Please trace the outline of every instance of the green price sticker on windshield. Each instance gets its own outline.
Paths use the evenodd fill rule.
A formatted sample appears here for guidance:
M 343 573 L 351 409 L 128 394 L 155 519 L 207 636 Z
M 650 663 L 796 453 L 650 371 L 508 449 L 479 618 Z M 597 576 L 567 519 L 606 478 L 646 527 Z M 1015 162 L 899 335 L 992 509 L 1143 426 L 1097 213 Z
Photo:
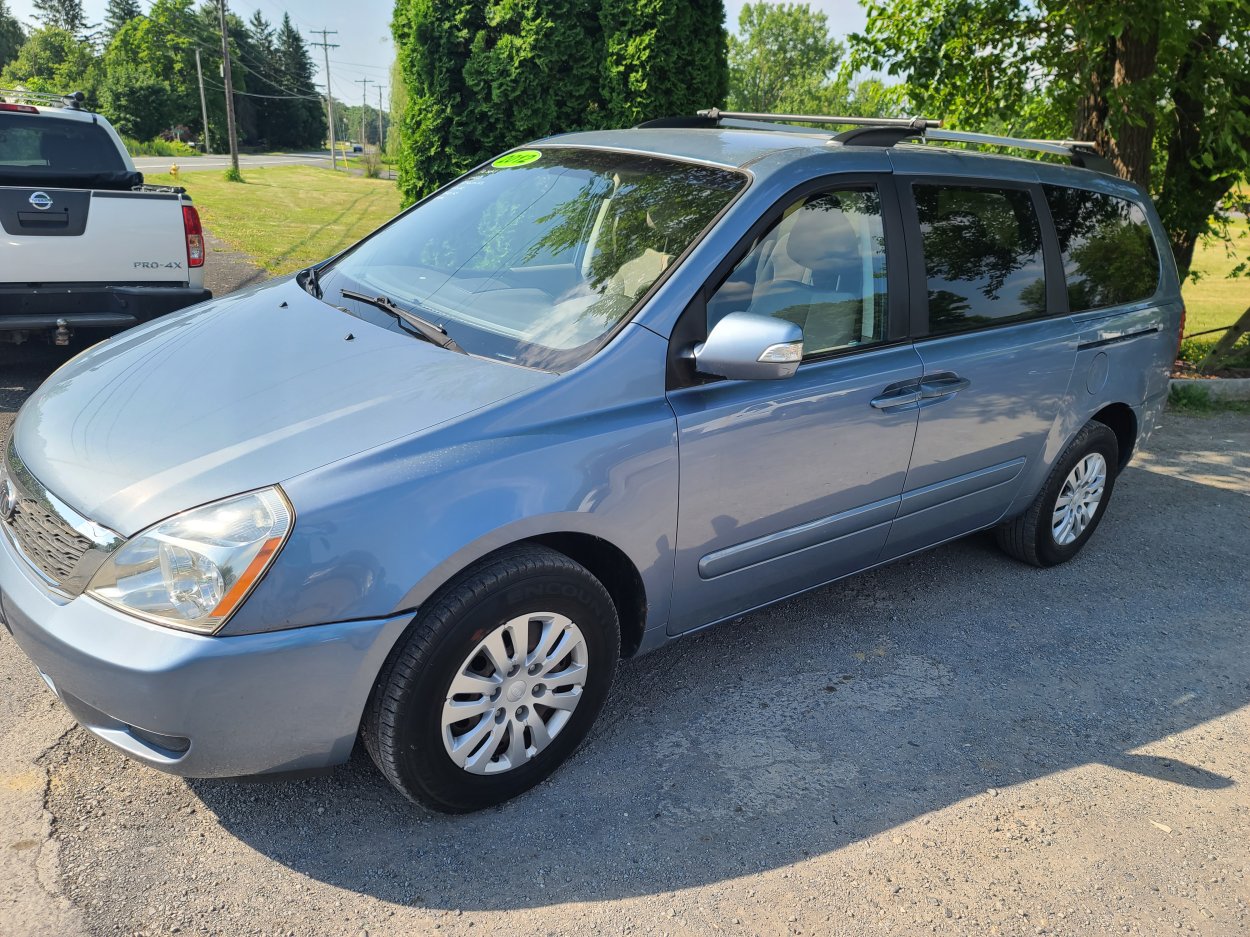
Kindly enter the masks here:
M 527 165 L 536 161 L 541 158 L 541 152 L 536 150 L 520 150 L 505 155 L 492 162 L 492 166 L 498 168 L 512 168 Z

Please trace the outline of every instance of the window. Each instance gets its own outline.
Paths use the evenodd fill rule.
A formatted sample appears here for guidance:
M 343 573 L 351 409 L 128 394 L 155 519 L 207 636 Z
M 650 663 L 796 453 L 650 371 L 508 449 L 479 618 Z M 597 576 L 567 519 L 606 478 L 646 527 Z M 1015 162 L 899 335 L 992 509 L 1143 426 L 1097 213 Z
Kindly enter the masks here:
M 441 326 L 468 352 L 559 373 L 590 356 L 745 185 L 746 176 L 736 171 L 614 151 L 554 147 L 507 156 L 473 173 L 424 202 L 329 265 L 320 276 L 326 301 L 339 307 L 343 288 L 387 297 Z M 387 328 L 402 328 L 390 317 L 353 300 L 350 313 Z
M 782 318 L 797 324 L 803 329 L 805 357 L 885 341 L 887 318 L 886 256 L 879 195 L 875 189 L 847 189 L 813 195 L 790 204 L 777 224 L 762 236 L 708 301 L 708 330 L 727 314 L 742 311 Z
M 943 334 L 1046 315 L 1047 307 L 1040 226 L 1029 191 L 1019 189 L 918 185 L 913 188 L 921 230 L 927 282 L 930 333 Z
M 1159 257 L 1152 232 L 1142 207 L 1132 202 L 1100 193 L 1057 186 L 1044 186 L 1058 236 L 1066 278 L 1070 311 L 1075 312 L 1143 300 L 1155 293 L 1160 277 Z
M 7 113 L 0 120 L 0 169 L 7 174 L 59 172 L 63 173 L 86 172 L 124 171 L 126 167 L 113 141 L 102 127 L 86 121 L 53 118 L 48 116 Z

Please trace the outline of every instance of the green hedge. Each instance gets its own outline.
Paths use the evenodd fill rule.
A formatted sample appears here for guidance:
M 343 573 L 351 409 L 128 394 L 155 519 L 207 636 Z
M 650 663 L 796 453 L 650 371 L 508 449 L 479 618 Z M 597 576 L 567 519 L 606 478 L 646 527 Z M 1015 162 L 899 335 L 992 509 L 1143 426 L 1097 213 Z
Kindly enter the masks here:
M 398 0 L 393 23 L 399 63 L 408 95 L 403 113 L 397 116 L 401 141 L 398 157 L 399 182 L 407 203 L 415 201 L 496 153 L 535 138 L 568 131 L 632 125 L 644 118 L 681 114 L 724 103 L 728 82 L 727 49 L 723 0 L 443 0 Z

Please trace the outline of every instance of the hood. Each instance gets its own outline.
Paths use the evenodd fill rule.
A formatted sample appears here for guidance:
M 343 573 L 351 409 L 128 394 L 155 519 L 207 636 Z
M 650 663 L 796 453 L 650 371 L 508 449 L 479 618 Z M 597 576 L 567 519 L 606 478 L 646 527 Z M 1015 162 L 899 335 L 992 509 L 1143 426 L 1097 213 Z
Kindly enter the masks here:
M 346 314 L 308 295 L 290 279 L 177 313 L 121 335 L 78 356 L 51 376 L 23 406 L 13 431 L 19 457 L 44 486 L 82 514 L 127 536 L 179 511 L 237 493 L 275 484 L 323 465 L 429 429 L 553 380 L 554 375 L 458 354 Z

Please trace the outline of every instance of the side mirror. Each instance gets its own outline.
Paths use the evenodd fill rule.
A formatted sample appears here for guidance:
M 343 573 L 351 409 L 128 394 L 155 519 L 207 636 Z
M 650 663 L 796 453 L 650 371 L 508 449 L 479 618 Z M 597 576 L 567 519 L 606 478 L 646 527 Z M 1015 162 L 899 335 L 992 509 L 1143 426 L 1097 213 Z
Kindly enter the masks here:
M 745 312 L 734 312 L 727 315 L 714 326 L 705 342 L 696 346 L 691 353 L 697 372 L 733 379 L 748 380 L 773 380 L 791 377 L 795 373 L 803 355 L 803 332 L 797 324 L 782 319 Z

